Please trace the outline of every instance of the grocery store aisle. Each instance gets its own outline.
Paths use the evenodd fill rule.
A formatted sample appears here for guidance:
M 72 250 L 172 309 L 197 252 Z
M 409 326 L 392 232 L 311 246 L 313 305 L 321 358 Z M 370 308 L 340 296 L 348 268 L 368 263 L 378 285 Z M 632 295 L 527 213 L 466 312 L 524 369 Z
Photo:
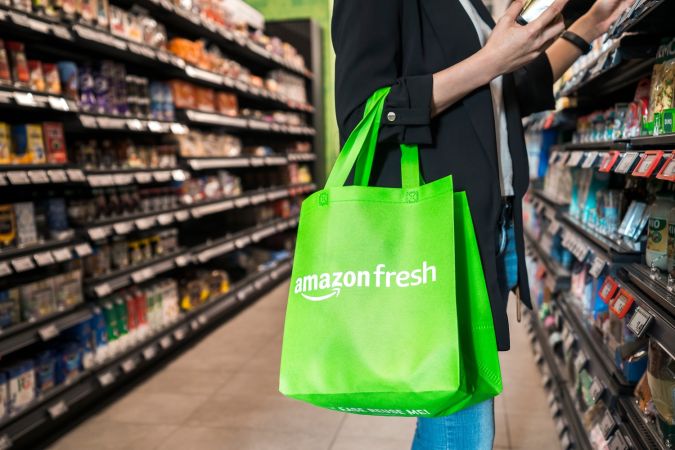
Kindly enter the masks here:
M 278 363 L 282 333 L 285 296 L 288 284 L 284 284 L 235 318 L 221 327 L 123 398 L 87 421 L 53 445 L 53 450 L 104 449 L 192 449 L 199 450 L 222 449 L 252 450 L 409 450 L 415 419 L 368 417 L 349 415 L 318 409 L 282 397 L 277 391 Z M 496 449 L 556 449 L 559 444 L 523 326 L 515 323 L 512 328 L 512 346 L 515 350 L 502 355 L 505 393 L 497 398 L 495 411 L 497 426 Z

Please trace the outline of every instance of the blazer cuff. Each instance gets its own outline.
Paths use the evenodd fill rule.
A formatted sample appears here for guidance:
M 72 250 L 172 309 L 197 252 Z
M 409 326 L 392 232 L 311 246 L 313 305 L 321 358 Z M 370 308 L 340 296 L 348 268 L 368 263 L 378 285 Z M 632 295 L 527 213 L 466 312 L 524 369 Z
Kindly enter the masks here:
M 521 113 L 524 117 L 536 112 L 555 109 L 555 100 L 553 92 L 553 75 L 551 65 L 546 53 L 542 53 L 541 55 L 518 71 L 514 73 L 517 89 L 518 99 L 521 109 Z
M 432 143 L 432 136 L 430 127 L 431 115 L 431 107 L 433 84 L 433 78 L 431 74 L 402 77 L 393 85 L 385 103 L 381 122 L 387 129 L 386 135 L 395 135 L 401 143 L 417 145 Z

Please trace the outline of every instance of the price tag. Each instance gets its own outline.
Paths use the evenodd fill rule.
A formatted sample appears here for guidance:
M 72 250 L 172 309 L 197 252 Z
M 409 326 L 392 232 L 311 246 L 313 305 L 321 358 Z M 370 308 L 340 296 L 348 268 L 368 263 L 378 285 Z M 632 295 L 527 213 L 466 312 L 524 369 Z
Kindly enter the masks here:
M 15 100 L 18 105 L 23 106 L 32 107 L 36 107 L 37 105 L 36 101 L 32 93 L 13 92 L 13 95 Z
M 8 275 L 12 273 L 12 270 L 9 264 L 8 263 L 3 261 L 4 262 L 0 262 L 0 276 L 4 276 Z
M 24 272 L 35 268 L 35 264 L 34 264 L 31 256 L 26 256 L 24 257 L 16 258 L 11 261 L 12 266 L 16 272 Z
M 250 199 L 247 197 L 241 197 L 234 200 L 235 206 L 238 208 L 242 208 L 249 205 L 250 203 Z
M 198 321 L 201 325 L 205 325 L 208 321 L 208 319 L 206 315 L 204 314 L 200 314 L 197 319 Z
M 159 133 L 163 132 L 164 128 L 164 127 L 160 122 L 151 120 L 152 121 L 148 121 L 148 129 L 152 132 Z
M 115 381 L 115 377 L 112 372 L 108 371 L 98 376 L 98 378 L 99 384 L 103 387 L 105 387 L 111 384 Z
M 134 174 L 134 176 L 136 180 L 139 184 L 146 184 L 152 182 L 152 176 L 150 173 L 146 172 L 139 172 Z
M 586 365 L 588 361 L 588 357 L 586 355 L 583 351 L 580 351 L 574 361 L 574 365 L 577 372 L 580 372 Z
M 639 157 L 639 153 L 635 152 L 626 152 L 623 156 L 614 171 L 617 173 L 626 174 L 632 167 L 634 163 L 637 159 Z
M 175 330 L 173 334 L 174 338 L 178 341 L 180 341 L 184 339 L 186 334 L 185 329 L 181 328 Z
M 596 403 L 600 398 L 605 390 L 605 386 L 602 383 L 598 378 L 595 378 L 592 383 L 590 387 L 590 392 L 591 396 Z
M 42 267 L 54 264 L 55 262 L 54 257 L 53 257 L 51 252 L 47 251 L 45 252 L 37 253 L 33 256 L 38 266 Z
M 172 342 L 171 337 L 169 336 L 164 336 L 159 342 L 161 347 L 165 350 L 169 348 L 171 346 Z
M 68 112 L 70 109 L 69 105 L 65 98 L 61 97 L 57 97 L 49 96 L 48 99 L 49 104 L 51 108 L 56 110 Z
M 98 298 L 104 297 L 108 295 L 113 291 L 108 283 L 101 283 L 103 284 L 97 285 L 94 289 L 94 290 Z
M 675 182 L 675 152 L 673 152 L 660 170 L 656 177 L 656 178 L 668 181 Z
M 598 278 L 601 274 L 607 263 L 607 261 L 603 258 L 599 256 L 595 256 L 595 257 L 591 266 L 589 273 L 593 278 Z
M 189 219 L 190 216 L 188 211 L 179 211 L 175 213 L 175 217 L 177 221 L 183 222 Z
M 151 228 L 155 223 L 155 217 L 146 217 L 148 218 L 143 218 L 135 220 L 136 227 L 140 230 L 145 230 Z
M 148 347 L 143 351 L 143 356 L 146 360 L 150 360 L 152 359 L 156 356 L 157 352 L 157 347 L 154 345 L 152 345 Z
M 137 364 L 134 358 L 130 358 L 126 360 L 121 364 L 121 365 L 123 372 L 127 374 L 131 372 L 136 368 Z
M 599 425 L 605 439 L 609 437 L 616 427 L 616 423 L 611 413 L 607 410 L 606 410 L 602 419 Z
M 128 119 L 126 123 L 128 128 L 129 129 L 133 131 L 142 131 L 144 128 L 144 123 L 137 119 Z
M 604 302 L 608 304 L 614 296 L 618 290 L 618 285 L 614 279 L 610 276 L 607 276 L 604 282 L 599 291 L 599 295 Z
M 26 171 L 10 171 L 5 174 L 10 183 L 14 185 L 25 185 L 31 183 Z
M 556 428 L 557 433 L 558 431 L 558 436 L 561 436 L 566 429 L 567 427 L 566 423 L 562 420 L 557 420 L 555 424 Z M 558 406 L 556 402 L 556 407 L 553 415 L 555 416 L 559 413 L 560 409 L 559 404 Z
M 98 128 L 98 123 L 97 125 L 96 117 L 85 115 L 80 115 L 79 118 L 81 125 L 85 128 Z
M 154 271 L 152 267 L 148 267 L 143 269 L 142 269 L 132 273 L 131 276 L 132 280 L 137 284 L 147 280 L 151 278 L 155 275 Z
M 193 331 L 196 331 L 200 326 L 199 322 L 196 320 L 192 320 L 190 324 L 191 327 Z
M 159 171 L 153 173 L 153 177 L 156 182 L 161 183 L 171 181 L 172 177 L 172 173 L 169 171 Z
M 179 267 L 183 267 L 187 265 L 190 261 L 190 259 L 188 256 L 184 255 L 180 255 L 175 258 L 175 264 Z
M 163 213 L 165 214 L 161 214 L 156 217 L 157 221 L 160 225 L 167 225 L 173 222 L 174 219 L 172 214 L 170 213 Z
M 251 196 L 250 201 L 251 199 L 251 204 L 255 205 L 265 201 L 266 199 L 266 195 L 264 194 L 258 194 Z
M 621 289 L 615 299 L 615 300 L 610 303 L 610 309 L 616 316 L 620 318 L 624 318 L 630 309 L 634 301 L 633 296 L 623 289 Z
M 572 152 L 569 158 L 565 164 L 569 167 L 577 167 L 581 161 L 584 155 L 584 151 L 574 151 L 576 152 Z
M 45 184 L 50 182 L 49 178 L 46 171 L 42 170 L 32 170 L 28 172 L 28 176 L 33 184 Z
M 608 443 L 609 450 L 629 450 L 630 448 L 626 442 L 622 434 L 618 431 L 614 433 L 614 434 Z
M 648 312 L 642 308 L 638 306 L 632 316 L 628 323 L 628 327 L 638 338 L 642 336 L 648 328 L 653 320 L 653 316 Z
M 657 151 L 648 151 L 644 153 L 641 157 L 639 162 L 634 170 L 633 169 L 632 175 L 638 177 L 649 177 L 654 172 L 656 168 L 659 164 L 663 157 L 664 152 L 659 150 Z
M 92 250 L 91 246 L 87 243 L 82 243 L 84 244 L 79 244 L 75 246 L 75 251 L 77 255 L 81 258 L 83 258 L 87 256 L 92 254 Z
M 235 242 L 235 246 L 240 249 L 246 246 L 251 243 L 251 238 L 248 236 L 244 236 L 240 238 L 238 238 Z
M 69 179 L 73 182 L 82 182 L 86 181 L 86 178 L 82 170 L 78 169 L 67 169 L 66 172 Z
M 113 228 L 116 234 L 121 235 L 127 234 L 131 232 L 133 230 L 134 224 L 133 222 L 129 221 L 125 222 L 120 222 L 113 224 Z
M 134 177 L 132 174 L 128 173 L 118 173 L 114 175 L 113 176 L 113 183 L 118 186 L 125 186 L 128 184 L 132 184 L 134 181 Z
M 54 259 L 58 262 L 62 262 L 70 260 L 72 257 L 72 253 L 70 249 L 70 248 L 65 247 L 58 249 L 54 250 L 53 249 L 51 253 Z
M 616 162 L 619 157 L 620 153 L 619 151 L 610 151 L 605 153 L 601 160 L 600 165 L 598 170 L 605 173 L 610 172 L 612 168 Z
M 592 152 L 588 152 L 582 164 L 582 168 L 586 168 L 587 169 L 592 167 L 596 160 L 598 156 L 598 152 L 596 151 L 590 151 Z
M 54 324 L 48 324 L 38 330 L 38 334 L 42 340 L 43 341 L 47 341 L 54 338 L 55 337 L 59 334 L 59 330 L 57 328 Z
M 96 118 L 98 126 L 103 129 L 107 129 L 122 130 L 126 128 L 126 120 L 121 118 L 103 117 Z
M 55 419 L 61 416 L 67 412 L 68 408 L 66 404 L 63 400 L 61 400 L 48 408 L 48 413 L 52 419 Z

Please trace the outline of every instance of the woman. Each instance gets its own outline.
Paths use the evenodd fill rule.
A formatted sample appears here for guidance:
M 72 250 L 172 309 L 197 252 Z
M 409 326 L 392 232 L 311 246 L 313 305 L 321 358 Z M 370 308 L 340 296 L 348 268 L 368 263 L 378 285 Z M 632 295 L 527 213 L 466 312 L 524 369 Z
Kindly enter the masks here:
M 332 35 L 336 58 L 336 108 L 342 143 L 362 117 L 365 102 L 377 88 L 392 86 L 383 114 L 380 141 L 373 166 L 373 183 L 379 186 L 400 187 L 400 142 L 420 146 L 420 161 L 423 178 L 430 182 L 452 173 L 455 190 L 467 192 L 483 264 L 499 349 L 503 351 L 510 349 L 506 310 L 509 291 L 515 290 L 526 307 L 531 307 L 525 263 L 522 227 L 521 200 L 528 187 L 528 165 L 521 120 L 525 115 L 555 107 L 551 84 L 589 47 L 589 43 L 606 31 L 630 0 L 600 0 L 565 32 L 560 13 L 568 0 L 558 0 L 537 19 L 524 26 L 515 22 L 523 5 L 521 1 L 515 1 L 496 25 L 481 0 L 334 0 Z M 419 420 L 412 450 L 491 449 L 494 436 L 493 400 L 489 400 L 448 417 Z

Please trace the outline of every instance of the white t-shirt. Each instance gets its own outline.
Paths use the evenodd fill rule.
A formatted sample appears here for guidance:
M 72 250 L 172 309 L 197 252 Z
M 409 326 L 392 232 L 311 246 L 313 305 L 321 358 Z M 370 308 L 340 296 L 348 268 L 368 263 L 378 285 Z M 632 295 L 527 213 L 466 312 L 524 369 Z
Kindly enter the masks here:
M 513 172 L 512 161 L 509 148 L 507 124 L 502 91 L 502 77 L 500 76 L 490 82 L 495 124 L 496 144 L 498 153 L 500 186 L 502 196 L 514 196 L 513 183 Z M 484 22 L 470 0 L 459 0 L 461 4 L 470 18 L 477 32 L 481 45 L 484 46 L 492 31 L 489 25 Z

